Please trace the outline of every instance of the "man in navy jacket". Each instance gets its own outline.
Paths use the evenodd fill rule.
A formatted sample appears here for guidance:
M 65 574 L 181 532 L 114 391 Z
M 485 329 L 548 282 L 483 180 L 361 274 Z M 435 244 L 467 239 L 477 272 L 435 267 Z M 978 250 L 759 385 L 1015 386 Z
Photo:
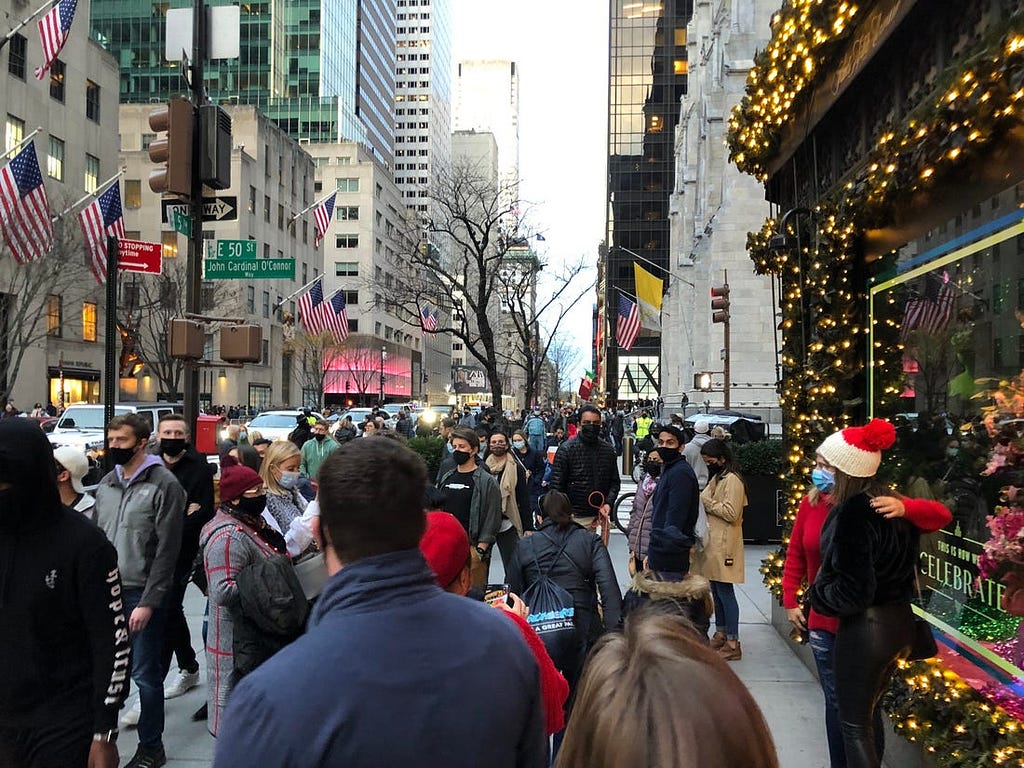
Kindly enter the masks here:
M 681 451 L 686 439 L 680 427 L 669 424 L 651 428 L 651 434 L 657 442 L 657 450 L 665 465 L 655 490 L 652 502 L 652 517 L 649 549 L 654 548 L 664 555 L 670 553 L 671 557 L 661 557 L 661 562 L 672 562 L 672 570 L 661 572 L 668 578 L 680 578 L 689 571 L 689 552 L 695 542 L 694 529 L 698 518 L 699 502 L 699 490 L 696 475 L 688 462 L 684 460 Z
M 547 765 L 537 664 L 517 628 L 490 607 L 442 591 L 418 547 L 426 523 L 421 503 L 426 483 L 426 467 L 417 455 L 392 439 L 376 438 L 348 442 L 326 458 L 320 473 L 318 534 L 331 575 L 311 616 L 309 632 L 246 677 L 232 693 L 217 741 L 215 768 L 263 766 L 373 766 L 377 768 L 515 768 Z

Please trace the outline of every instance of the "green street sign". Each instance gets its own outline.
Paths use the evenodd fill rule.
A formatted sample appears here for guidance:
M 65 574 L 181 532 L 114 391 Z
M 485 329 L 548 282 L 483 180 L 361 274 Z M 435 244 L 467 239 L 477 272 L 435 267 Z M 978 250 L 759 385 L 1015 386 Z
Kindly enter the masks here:
M 224 279 L 242 279 L 246 280 L 265 279 L 295 279 L 295 259 L 264 259 L 260 258 L 252 259 L 233 258 L 229 259 L 217 259 L 205 258 L 204 263 L 204 274 L 203 279 L 209 280 Z
M 255 259 L 257 256 L 257 242 L 254 240 L 217 240 L 217 259 Z
M 172 226 L 175 231 L 187 237 L 192 237 L 192 222 L 190 217 L 185 213 L 178 210 L 172 210 Z

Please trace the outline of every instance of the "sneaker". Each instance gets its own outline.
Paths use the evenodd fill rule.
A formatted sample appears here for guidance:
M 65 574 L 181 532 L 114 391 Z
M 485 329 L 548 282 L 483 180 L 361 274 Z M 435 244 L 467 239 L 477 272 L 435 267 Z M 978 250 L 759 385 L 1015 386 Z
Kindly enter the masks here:
M 135 697 L 130 704 L 123 711 L 120 721 L 121 726 L 126 728 L 137 726 L 141 715 L 141 702 L 139 698 Z
M 148 750 L 139 745 L 135 754 L 130 761 L 126 764 L 125 768 L 160 768 L 166 765 L 167 760 L 163 746 L 155 750 Z
M 171 682 L 165 686 L 164 693 L 165 700 L 179 697 L 199 684 L 199 671 L 189 672 L 180 669 Z

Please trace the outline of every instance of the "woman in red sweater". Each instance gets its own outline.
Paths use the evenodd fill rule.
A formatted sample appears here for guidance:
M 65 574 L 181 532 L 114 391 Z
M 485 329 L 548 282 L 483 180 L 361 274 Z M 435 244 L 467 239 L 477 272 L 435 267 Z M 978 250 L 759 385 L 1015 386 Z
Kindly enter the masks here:
M 825 725 L 832 768 L 843 768 L 847 766 L 837 704 L 833 666 L 833 650 L 840 619 L 823 616 L 811 609 L 806 617 L 798 599 L 803 586 L 813 582 L 821 564 L 821 530 L 831 506 L 830 492 L 834 483 L 834 470 L 821 454 L 817 454 L 812 477 L 812 487 L 800 503 L 788 546 L 783 576 L 783 603 L 790 621 L 800 631 L 809 630 L 809 644 L 813 653 L 825 701 Z M 904 517 L 924 533 L 936 532 L 952 520 L 951 512 L 940 502 L 902 497 L 878 497 L 871 499 L 873 509 L 887 518 Z M 875 737 L 884 743 L 884 733 L 881 722 L 881 708 L 876 708 Z

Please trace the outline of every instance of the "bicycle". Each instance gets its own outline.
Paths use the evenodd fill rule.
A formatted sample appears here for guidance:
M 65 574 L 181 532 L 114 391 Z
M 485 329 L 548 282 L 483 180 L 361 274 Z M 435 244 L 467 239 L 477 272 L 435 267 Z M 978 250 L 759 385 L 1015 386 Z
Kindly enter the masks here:
M 611 515 L 613 524 L 623 533 L 627 533 L 632 510 L 632 505 L 635 492 L 628 492 L 618 497 L 612 509 Z

